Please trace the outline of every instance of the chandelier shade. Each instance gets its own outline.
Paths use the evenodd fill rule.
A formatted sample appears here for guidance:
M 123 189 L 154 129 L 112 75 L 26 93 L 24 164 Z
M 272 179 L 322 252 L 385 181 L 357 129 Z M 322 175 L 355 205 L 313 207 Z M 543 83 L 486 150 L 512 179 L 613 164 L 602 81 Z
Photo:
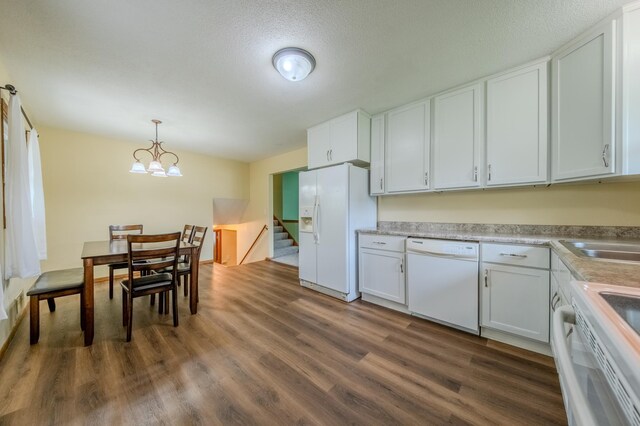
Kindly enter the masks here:
M 165 177 L 169 176 L 176 177 L 182 176 L 181 172 L 177 165 L 179 161 L 179 157 L 174 153 L 166 150 L 162 147 L 163 141 L 158 141 L 158 126 L 162 121 L 153 118 L 152 122 L 154 123 L 156 132 L 154 140 L 149 141 L 153 144 L 148 148 L 143 148 L 137 149 L 132 153 L 135 161 L 131 166 L 130 173 L 134 173 L 139 174 L 148 173 L 156 177 Z M 162 157 L 168 154 L 176 159 L 169 168 L 167 172 L 161 162 Z M 139 154 L 145 153 L 146 152 L 152 157 L 148 167 L 145 167 L 138 157 Z

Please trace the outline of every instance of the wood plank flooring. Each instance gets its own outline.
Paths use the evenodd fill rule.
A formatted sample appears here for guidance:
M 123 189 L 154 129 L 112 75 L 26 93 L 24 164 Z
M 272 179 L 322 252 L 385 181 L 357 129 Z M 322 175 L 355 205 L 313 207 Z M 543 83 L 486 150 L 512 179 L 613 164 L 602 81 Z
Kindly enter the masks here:
M 93 347 L 85 348 L 80 330 L 77 295 L 57 300 L 57 311 L 50 315 L 44 302 L 41 306 L 41 336 L 38 345 L 29 346 L 28 317 L 23 322 L 0 364 L 0 424 L 32 425 L 81 424 L 103 425 L 126 424 L 273 424 L 362 425 L 387 424 L 565 424 L 566 420 L 553 359 L 499 344 L 360 301 L 347 304 L 298 286 L 296 269 L 270 262 L 260 262 L 238 267 L 202 265 L 200 276 L 200 302 L 198 315 L 189 315 L 188 299 L 180 296 L 180 326 L 173 328 L 170 315 L 160 315 L 148 305 L 147 297 L 134 302 L 133 342 L 126 344 L 119 297 L 108 300 L 107 285 L 96 286 L 96 332 Z

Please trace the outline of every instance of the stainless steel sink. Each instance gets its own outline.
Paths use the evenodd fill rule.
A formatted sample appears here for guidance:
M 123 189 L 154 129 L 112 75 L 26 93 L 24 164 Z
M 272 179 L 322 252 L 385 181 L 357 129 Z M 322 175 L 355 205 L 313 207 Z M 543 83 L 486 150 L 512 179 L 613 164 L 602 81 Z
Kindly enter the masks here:
M 640 244 L 612 242 L 565 241 L 559 241 L 563 246 L 576 255 L 580 257 L 586 257 L 595 259 L 619 261 L 624 262 L 640 262 Z
M 608 292 L 600 292 L 600 296 L 614 309 L 636 333 L 640 335 L 640 297 L 632 295 L 628 295 Z

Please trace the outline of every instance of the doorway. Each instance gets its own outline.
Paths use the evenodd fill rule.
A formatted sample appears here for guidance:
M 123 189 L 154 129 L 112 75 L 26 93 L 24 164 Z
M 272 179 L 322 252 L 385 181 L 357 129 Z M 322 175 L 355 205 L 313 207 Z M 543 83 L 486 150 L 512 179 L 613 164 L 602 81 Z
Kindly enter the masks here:
M 299 208 L 298 199 L 298 177 L 299 171 L 290 171 L 282 173 L 274 174 L 272 188 L 273 224 L 273 256 L 271 260 L 293 266 L 298 267 L 298 243 L 299 239 L 298 220 L 298 212 Z

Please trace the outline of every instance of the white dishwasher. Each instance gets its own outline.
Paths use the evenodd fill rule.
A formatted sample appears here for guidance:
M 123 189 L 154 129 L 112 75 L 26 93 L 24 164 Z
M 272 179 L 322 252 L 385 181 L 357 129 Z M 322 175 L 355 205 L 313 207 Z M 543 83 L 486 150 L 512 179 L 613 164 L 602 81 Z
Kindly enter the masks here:
M 407 267 L 408 309 L 414 314 L 475 334 L 479 334 L 478 317 L 478 262 L 479 244 L 475 243 L 417 238 L 408 238 L 406 243 Z

